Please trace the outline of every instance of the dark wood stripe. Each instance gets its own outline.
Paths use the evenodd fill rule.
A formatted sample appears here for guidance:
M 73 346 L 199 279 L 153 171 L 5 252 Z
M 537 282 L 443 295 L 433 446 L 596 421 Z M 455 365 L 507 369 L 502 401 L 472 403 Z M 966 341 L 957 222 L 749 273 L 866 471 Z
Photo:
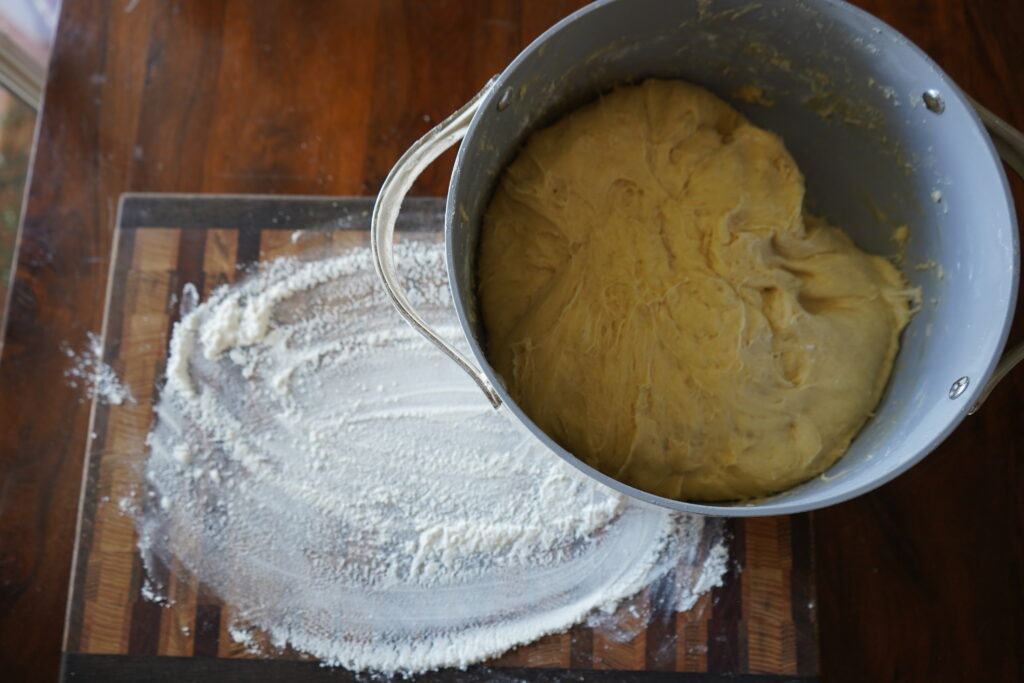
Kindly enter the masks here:
M 264 230 L 368 230 L 375 197 L 322 197 L 308 196 L 278 197 L 267 195 L 234 195 L 124 194 L 120 227 L 129 230 L 142 227 L 211 228 L 230 228 Z M 413 197 L 406 199 L 396 225 L 396 230 L 441 231 L 446 199 L 435 197 Z
M 182 231 L 179 234 L 179 244 L 174 270 L 168 280 L 167 295 L 167 307 L 168 327 L 165 342 L 165 352 L 158 357 L 153 376 L 152 407 L 158 405 L 165 379 L 166 363 L 169 356 L 174 327 L 181 319 L 181 300 L 183 288 L 187 284 L 193 284 L 202 297 L 204 282 L 203 259 L 205 252 L 205 239 L 196 240 L 205 236 L 201 233 L 189 233 Z M 122 237 L 131 236 L 134 241 L 135 231 L 119 230 Z M 126 257 L 131 261 L 131 254 Z
M 101 403 L 97 408 L 93 428 L 95 436 L 89 443 L 85 472 L 84 498 L 80 509 L 81 521 L 74 572 L 74 581 L 65 630 L 65 651 L 76 652 L 81 648 L 82 623 L 85 603 L 84 592 L 88 561 L 91 554 L 99 496 L 95 494 L 99 486 L 101 466 L 101 455 L 105 450 L 108 427 L 109 407 Z M 112 287 L 110 299 L 107 303 L 107 324 L 108 336 L 116 337 L 117 345 L 110 345 L 110 353 L 104 352 L 104 361 L 110 363 L 116 360 L 120 351 L 124 313 L 125 287 Z M 122 232 L 117 243 L 114 266 L 111 276 L 118 282 L 123 282 L 131 265 L 135 242 L 135 234 Z
M 206 236 L 203 232 L 187 231 L 179 231 L 179 245 L 176 263 L 176 279 L 172 292 L 176 293 L 179 300 L 179 305 L 173 307 L 170 313 L 170 323 L 171 329 L 180 319 L 180 298 L 182 290 L 185 284 L 192 283 L 202 297 L 203 293 L 205 275 L 203 266 L 204 262 Z M 168 335 L 168 345 L 170 341 L 170 335 Z
M 645 639 L 645 657 L 646 669 L 654 671 L 674 671 L 676 667 L 676 652 L 677 638 L 674 597 L 674 585 L 676 578 L 674 572 L 670 572 L 650 588 L 650 605 L 651 613 Z
M 111 256 L 115 259 L 114 269 L 110 276 L 115 279 L 116 284 L 109 288 L 109 299 L 106 304 L 107 325 L 101 359 L 103 363 L 113 366 L 120 357 L 124 334 L 123 329 L 125 313 L 125 297 L 127 288 L 123 284 L 131 268 L 135 245 L 135 235 L 123 234 L 118 238 L 117 253 Z
M 712 673 L 726 673 L 746 670 L 747 654 L 745 650 L 746 643 L 740 632 L 740 621 L 742 617 L 742 563 L 745 556 L 745 545 L 744 524 L 742 520 L 730 519 L 725 522 L 725 532 L 728 539 L 733 560 L 725 577 L 723 585 L 712 590 L 712 615 L 708 622 L 708 671 Z
M 62 664 L 62 680 L 69 681 L 107 683 L 178 683 L 182 681 L 243 681 L 250 683 L 289 681 L 296 683 L 357 682 L 383 679 L 340 669 L 326 668 L 317 662 L 305 661 L 234 659 L 228 658 L 150 657 L 117 655 L 65 654 Z M 566 681 L 591 681 L 601 683 L 816 683 L 818 677 L 770 675 L 729 675 L 697 673 L 521 668 L 470 667 L 467 671 L 443 670 L 408 678 L 423 683 L 459 682 L 464 683 L 510 683 L 514 682 L 559 683 Z
M 158 561 L 148 570 L 137 552 L 133 559 L 133 579 L 131 589 L 131 624 L 129 632 L 128 655 L 154 655 L 158 653 L 161 620 L 163 609 L 160 605 L 142 597 L 141 587 L 146 584 L 147 580 L 159 590 L 166 590 L 170 576 L 169 568 L 162 562 Z
M 203 601 L 201 596 L 201 602 L 197 604 L 196 612 L 193 657 L 218 657 L 219 645 L 221 605 Z
M 570 658 L 569 663 L 572 668 L 589 668 L 593 666 L 594 656 L 593 649 L 594 645 L 593 630 L 589 627 L 581 625 L 571 629 L 570 642 Z
M 792 565 L 790 586 L 791 594 L 792 616 L 795 628 L 797 665 L 797 673 L 804 675 L 814 675 L 819 673 L 817 606 L 813 559 L 814 555 L 812 525 L 812 519 L 809 513 L 790 516 Z
M 157 357 L 152 377 L 153 385 L 151 404 L 154 408 L 158 405 L 164 384 L 167 360 L 170 354 L 170 346 L 174 327 L 181 317 L 181 305 L 182 291 L 186 283 L 194 284 L 201 297 L 204 284 L 204 275 L 201 256 L 197 264 L 182 253 L 183 242 L 179 242 L 179 247 L 174 270 L 168 279 L 166 296 L 168 325 L 165 341 L 165 352 Z M 121 230 L 121 236 L 132 235 L 134 240 L 135 232 Z M 180 232 L 179 239 L 184 240 L 186 233 Z M 205 241 L 201 249 L 205 250 Z
M 236 269 L 245 271 L 255 266 L 260 261 L 260 229 L 251 227 L 243 227 L 239 229 L 237 246 L 236 251 Z
M 179 297 L 179 303 L 171 313 L 172 325 L 180 320 L 180 298 L 182 289 L 186 283 L 193 283 L 202 298 L 205 294 L 205 274 L 204 267 L 206 236 L 204 232 L 188 231 L 181 231 L 177 264 L 177 290 Z M 193 656 L 217 657 L 219 648 L 220 620 L 220 605 L 218 600 L 201 587 L 196 610 Z M 168 350 L 165 357 L 170 355 Z

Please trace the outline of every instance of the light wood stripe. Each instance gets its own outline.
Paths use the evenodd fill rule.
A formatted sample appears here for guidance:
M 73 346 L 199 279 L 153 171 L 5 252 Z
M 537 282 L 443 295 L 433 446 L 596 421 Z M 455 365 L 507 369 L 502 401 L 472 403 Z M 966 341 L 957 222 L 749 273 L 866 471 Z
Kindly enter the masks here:
M 195 608 L 197 591 L 195 580 L 175 558 L 171 563 L 167 588 L 168 605 L 164 610 L 161 621 L 158 648 L 158 654 L 172 656 L 191 656 L 194 645 L 195 623 Z
M 97 572 L 97 601 L 87 603 L 83 618 L 82 652 L 105 654 L 126 653 L 128 645 L 128 632 L 125 627 L 129 620 L 131 611 L 131 604 L 127 596 L 128 588 L 131 583 L 132 567 L 134 552 L 125 553 L 103 552 L 95 568 Z
M 644 670 L 646 663 L 646 641 L 643 625 L 637 615 L 646 614 L 649 607 L 648 594 L 645 592 L 635 598 L 624 602 L 616 612 L 617 630 L 621 629 L 625 632 L 640 631 L 637 636 L 623 643 L 611 633 L 612 627 L 594 628 L 594 668 L 601 669 L 630 670 Z
M 207 292 L 212 291 L 222 285 L 235 281 L 237 275 L 236 264 L 238 241 L 238 230 L 226 229 L 211 229 L 206 232 L 206 239 L 202 269 L 204 273 L 204 287 Z
M 251 649 L 244 643 L 234 641 L 229 632 L 230 627 L 238 625 L 234 610 L 229 606 L 224 606 L 221 611 L 221 635 L 219 645 L 219 652 L 221 657 L 226 657 L 246 659 L 263 659 L 274 652 L 265 633 L 255 629 L 250 632 L 255 644 Z
M 688 612 L 676 614 L 677 633 L 676 654 L 677 668 L 686 671 L 707 672 L 707 657 L 708 649 L 707 642 L 708 632 L 707 621 L 710 614 L 711 594 L 704 594 Z
M 790 537 L 788 517 L 763 517 L 749 520 L 746 525 L 746 549 L 743 584 L 744 619 L 747 625 L 748 665 L 751 672 L 795 674 L 797 666 L 795 644 L 792 634 L 792 614 L 789 589 L 791 558 L 784 550 L 789 548 Z
M 281 257 L 294 255 L 299 251 L 299 247 L 292 239 L 292 232 L 286 231 L 266 231 L 261 234 L 260 247 L 260 254 L 261 266 L 265 263 Z
M 548 635 L 533 643 L 515 649 L 487 663 L 488 665 L 500 667 L 531 667 L 564 668 L 569 667 L 570 643 L 570 635 L 566 633 Z
M 131 270 L 137 273 L 155 273 L 174 270 L 177 264 L 177 255 L 180 242 L 181 231 L 174 228 L 148 228 L 138 233 L 135 240 L 131 263 Z M 131 306 L 126 299 L 126 303 L 132 311 Z

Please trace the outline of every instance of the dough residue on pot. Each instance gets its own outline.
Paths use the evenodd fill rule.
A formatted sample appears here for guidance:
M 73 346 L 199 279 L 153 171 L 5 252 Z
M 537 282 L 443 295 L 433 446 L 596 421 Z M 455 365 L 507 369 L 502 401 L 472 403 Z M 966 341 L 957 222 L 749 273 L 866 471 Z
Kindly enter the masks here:
M 860 251 L 842 231 L 804 213 L 804 178 L 778 136 L 756 127 L 712 93 L 685 82 L 650 80 L 641 85 L 620 88 L 533 135 L 502 176 L 484 220 L 479 257 L 479 294 L 489 357 L 515 399 L 537 425 L 581 459 L 623 482 L 663 496 L 694 500 L 724 500 L 756 497 L 783 490 L 822 472 L 843 454 L 880 399 L 917 294 L 889 261 Z

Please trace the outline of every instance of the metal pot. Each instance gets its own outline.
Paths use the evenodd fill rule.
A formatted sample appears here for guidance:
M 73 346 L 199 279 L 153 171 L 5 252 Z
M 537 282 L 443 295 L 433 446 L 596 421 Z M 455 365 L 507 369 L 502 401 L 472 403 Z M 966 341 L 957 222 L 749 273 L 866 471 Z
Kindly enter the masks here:
M 880 486 L 920 460 L 946 437 L 1024 353 L 1018 348 L 998 364 L 1015 308 L 1019 269 L 1018 235 L 1011 194 L 983 118 L 1007 161 L 1022 171 L 1024 136 L 973 104 L 921 50 L 879 19 L 838 0 L 751 4 L 746 0 L 600 0 L 565 18 L 538 38 L 466 105 L 414 144 L 395 166 L 379 194 L 372 217 L 372 244 L 379 275 L 402 315 L 473 377 L 495 407 L 501 406 L 560 457 L 604 484 L 644 501 L 683 511 L 728 516 L 751 516 L 800 512 L 840 502 Z M 696 504 L 664 498 L 627 486 L 588 466 L 545 435 L 513 401 L 484 355 L 476 298 L 475 263 L 481 220 L 501 171 L 530 133 L 621 82 L 650 77 L 681 78 L 701 85 L 730 101 L 756 124 L 780 134 L 805 175 L 809 208 L 845 229 L 862 249 L 875 254 L 893 254 L 892 230 L 901 223 L 911 226 L 903 264 L 907 279 L 923 289 L 923 306 L 906 329 L 888 388 L 877 409 L 844 456 L 827 473 L 770 498 L 727 504 Z M 474 360 L 465 357 L 430 330 L 405 298 L 396 278 L 392 252 L 393 227 L 403 198 L 422 168 L 463 137 L 448 192 L 445 225 L 448 269 L 455 305 Z

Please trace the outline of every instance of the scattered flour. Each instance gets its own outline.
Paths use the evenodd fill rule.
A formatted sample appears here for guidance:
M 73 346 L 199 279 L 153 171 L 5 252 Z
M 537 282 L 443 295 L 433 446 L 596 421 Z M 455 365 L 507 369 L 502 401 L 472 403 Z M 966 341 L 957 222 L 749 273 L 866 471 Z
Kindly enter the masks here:
M 136 402 L 129 388 L 121 382 L 112 368 L 102 361 L 103 353 L 103 344 L 100 336 L 92 332 L 87 332 L 87 349 L 78 353 L 68 347 L 63 348 L 65 355 L 72 360 L 72 366 L 65 371 L 65 376 L 72 387 L 84 387 L 91 398 L 115 405 L 120 405 L 127 401 Z
M 183 293 L 183 318 L 174 330 L 157 424 L 150 436 L 146 477 L 153 501 L 135 513 L 146 564 L 178 562 L 220 596 L 239 617 L 228 632 L 249 649 L 292 647 L 349 669 L 408 673 L 474 663 L 589 618 L 611 620 L 617 604 L 658 581 L 661 608 L 688 610 L 702 593 L 719 584 L 729 561 L 718 520 L 676 514 L 629 500 L 571 469 L 490 404 L 463 373 L 406 326 L 381 295 L 367 247 L 328 258 L 275 260 L 242 284 L 219 289 L 201 306 L 194 290 Z M 398 262 L 409 268 L 411 300 L 450 339 L 461 335 L 450 304 L 440 244 L 413 240 L 398 245 Z

